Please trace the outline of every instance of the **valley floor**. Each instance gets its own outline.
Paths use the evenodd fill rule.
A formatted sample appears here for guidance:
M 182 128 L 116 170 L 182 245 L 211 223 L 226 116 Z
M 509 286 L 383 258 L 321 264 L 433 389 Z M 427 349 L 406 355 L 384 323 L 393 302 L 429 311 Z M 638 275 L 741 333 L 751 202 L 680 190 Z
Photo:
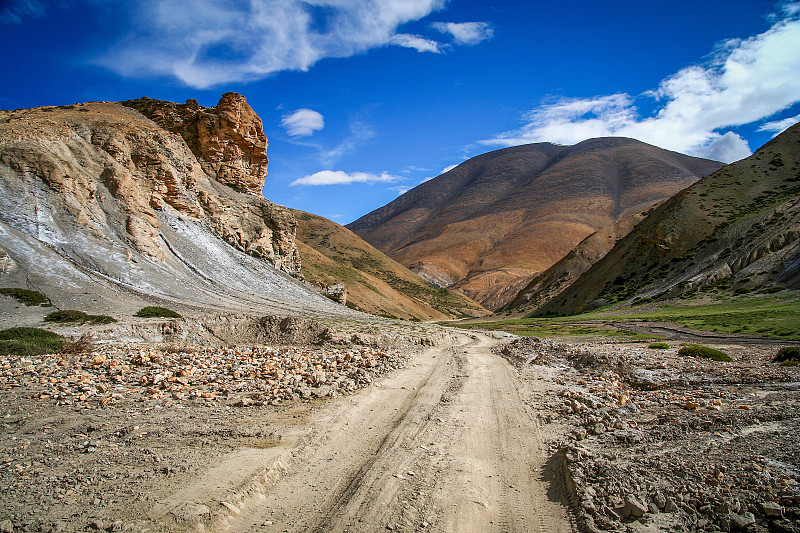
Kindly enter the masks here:
M 585 341 L 562 343 L 475 331 L 444 331 L 431 326 L 431 336 L 400 346 L 313 346 L 266 350 L 252 347 L 226 351 L 226 360 L 196 349 L 128 347 L 129 365 L 117 347 L 105 349 L 130 370 L 126 373 L 100 371 L 119 367 L 94 355 L 5 360 L 0 379 L 0 531 L 321 531 L 550 532 L 587 531 L 800 531 L 800 452 L 796 438 L 800 414 L 800 368 L 769 363 L 775 347 L 725 344 L 733 364 L 677 356 L 677 342 L 665 350 L 650 349 L 647 342 Z M 275 357 L 288 357 L 280 382 L 273 371 L 261 379 L 259 366 L 277 365 Z M 263 394 L 247 387 L 260 379 L 276 388 Z M 161 377 L 191 362 L 196 371 Z M 254 354 L 274 359 L 247 367 Z M 415 325 L 405 339 L 424 331 Z

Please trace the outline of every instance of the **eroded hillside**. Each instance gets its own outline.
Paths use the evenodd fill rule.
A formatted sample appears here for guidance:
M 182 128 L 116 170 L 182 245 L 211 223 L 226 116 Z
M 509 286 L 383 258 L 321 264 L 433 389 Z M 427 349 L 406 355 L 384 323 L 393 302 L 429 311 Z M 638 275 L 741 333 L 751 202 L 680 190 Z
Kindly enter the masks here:
M 4 250 L 3 285 L 32 288 L 45 293 L 56 307 L 80 307 L 105 314 L 125 313 L 148 302 L 168 302 L 193 308 L 248 311 L 345 313 L 349 311 L 320 296 L 294 279 L 301 267 L 295 240 L 296 222 L 290 211 L 263 198 L 267 142 L 260 120 L 240 94 L 226 93 L 216 107 L 205 108 L 192 101 L 182 104 L 143 99 L 122 104 L 101 102 L 0 112 L 0 248 Z M 149 118 L 129 106 L 140 108 Z

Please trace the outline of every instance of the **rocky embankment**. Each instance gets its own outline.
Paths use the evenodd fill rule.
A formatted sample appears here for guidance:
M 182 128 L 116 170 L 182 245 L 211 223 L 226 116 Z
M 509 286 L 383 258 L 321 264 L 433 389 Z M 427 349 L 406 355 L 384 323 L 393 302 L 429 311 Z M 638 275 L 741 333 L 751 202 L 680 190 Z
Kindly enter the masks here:
M 540 398 L 551 410 L 544 423 L 561 425 L 570 438 L 552 445 L 565 464 L 568 483 L 572 485 L 581 527 L 586 531 L 800 531 L 800 445 L 796 437 L 800 424 L 800 367 L 782 366 L 771 362 L 777 348 L 766 346 L 718 346 L 735 359 L 729 363 L 678 356 L 676 344 L 666 350 L 650 349 L 647 344 L 559 343 L 536 339 L 519 339 L 500 349 L 502 354 L 518 365 L 538 365 L 562 386 L 557 398 Z

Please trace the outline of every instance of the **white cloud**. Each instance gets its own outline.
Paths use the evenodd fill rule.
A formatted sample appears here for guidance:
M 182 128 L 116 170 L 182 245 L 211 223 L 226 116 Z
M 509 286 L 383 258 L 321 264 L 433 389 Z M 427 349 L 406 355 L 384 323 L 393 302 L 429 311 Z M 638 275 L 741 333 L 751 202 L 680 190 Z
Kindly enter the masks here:
M 333 185 L 357 183 L 371 183 L 382 182 L 387 183 L 402 181 L 403 177 L 394 176 L 386 173 L 376 174 L 361 172 L 348 173 L 343 171 L 335 171 L 325 170 L 297 179 L 290 183 L 290 186 L 307 185 L 313 186 L 324 185 Z
M 397 34 L 390 37 L 389 44 L 415 49 L 419 52 L 423 52 L 442 53 L 441 46 L 438 42 L 415 35 L 407 34 Z
M 400 25 L 423 18 L 446 5 L 447 0 L 250 0 L 246 2 L 232 2 L 228 0 L 140 0 L 127 39 L 117 44 L 98 62 L 125 76 L 142 76 L 161 75 L 174 76 L 190 86 L 204 88 L 224 83 L 256 80 L 284 70 L 306 71 L 322 58 L 347 57 L 390 44 L 406 46 L 425 51 L 438 51 L 438 44 L 420 37 L 396 33 Z
M 750 148 L 743 138 L 726 129 L 766 119 L 800 101 L 800 20 L 786 19 L 778 22 L 766 32 L 744 40 L 730 40 L 718 47 L 707 64 L 690 66 L 663 80 L 657 89 L 635 97 L 627 94 L 618 94 L 588 98 L 561 98 L 532 110 L 524 118 L 526 123 L 518 129 L 500 134 L 481 144 L 507 146 L 544 141 L 569 144 L 597 136 L 623 136 L 635 138 L 661 147 L 693 155 L 721 158 L 727 162 L 750 155 Z M 636 98 L 645 99 L 655 104 L 656 112 L 650 116 L 641 117 L 635 104 Z
M 765 123 L 761 125 L 758 129 L 760 131 L 774 132 L 776 135 L 784 131 L 796 123 L 800 122 L 800 115 L 795 116 L 781 120 L 770 122 Z
M 323 129 L 324 125 L 324 119 L 323 115 L 316 111 L 304 108 L 297 110 L 291 114 L 286 116 L 282 119 L 281 124 L 286 130 L 289 135 L 293 137 L 299 137 L 310 136 L 316 131 Z
M 454 165 L 450 165 L 441 170 L 440 174 L 443 174 L 452 170 L 458 166 L 458 164 L 452 164 Z
M 432 27 L 440 32 L 449 34 L 453 37 L 455 44 L 466 45 L 474 45 L 493 37 L 494 30 L 487 22 L 445 23 L 438 22 L 432 24 Z

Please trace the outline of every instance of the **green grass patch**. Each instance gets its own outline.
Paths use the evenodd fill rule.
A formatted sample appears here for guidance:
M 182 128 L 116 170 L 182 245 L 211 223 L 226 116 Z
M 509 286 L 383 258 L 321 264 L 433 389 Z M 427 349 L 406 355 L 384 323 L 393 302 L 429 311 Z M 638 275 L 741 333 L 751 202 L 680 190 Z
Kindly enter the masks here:
M 55 333 L 42 329 L 26 327 L 15 327 L 0 331 L 0 355 L 14 355 L 25 356 L 38 355 L 60 351 L 64 343 L 64 339 Z
M 116 322 L 118 321 L 112 317 L 105 315 L 89 315 L 82 311 L 74 310 L 61 310 L 50 313 L 43 318 L 45 322 L 57 323 L 106 324 Z
M 166 318 L 181 318 L 182 316 L 178 313 L 170 309 L 158 306 L 146 306 L 139 310 L 134 316 L 145 318 L 155 317 Z
M 522 336 L 548 337 L 590 336 L 621 337 L 628 339 L 652 339 L 661 337 L 637 333 L 615 328 L 600 324 L 582 323 L 571 323 L 550 319 L 521 318 L 487 322 L 457 324 L 443 323 L 441 324 L 467 329 L 475 327 L 481 329 L 495 331 L 500 330 Z
M 659 305 L 656 309 L 605 310 L 565 318 L 572 320 L 637 320 L 667 322 L 672 322 L 695 329 L 720 333 L 783 338 L 800 340 L 800 302 L 796 291 L 787 291 L 783 296 L 765 295 L 751 295 L 741 296 L 706 304 L 694 304 L 688 303 Z
M 649 345 L 649 348 L 654 349 L 669 349 L 669 345 L 666 343 L 657 342 Z
M 46 303 L 48 300 L 46 296 L 39 292 L 22 288 L 0 288 L 0 294 L 1 294 L 13 297 L 27 306 L 37 306 Z
M 691 357 L 699 357 L 724 362 L 729 362 L 734 361 L 726 354 L 719 350 L 704 346 L 690 345 L 692 346 L 686 346 L 680 349 L 678 353 L 681 355 Z
M 780 349 L 772 361 L 789 365 L 794 365 L 800 363 L 800 346 L 788 346 Z

